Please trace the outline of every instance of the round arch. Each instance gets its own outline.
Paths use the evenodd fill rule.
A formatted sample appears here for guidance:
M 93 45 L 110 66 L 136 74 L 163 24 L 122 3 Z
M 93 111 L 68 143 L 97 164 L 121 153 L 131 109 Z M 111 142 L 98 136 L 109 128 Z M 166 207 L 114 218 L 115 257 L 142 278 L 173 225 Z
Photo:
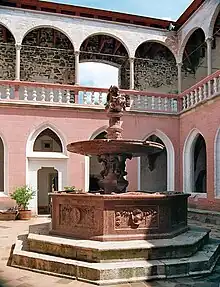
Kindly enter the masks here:
M 0 26 L 2 26 L 8 30 L 13 37 L 15 43 L 17 43 L 16 38 L 12 31 L 7 25 L 0 21 Z
M 136 54 L 138 49 L 142 44 L 149 43 L 156 43 L 160 44 L 165 47 L 171 52 L 173 56 L 177 63 L 178 58 L 175 52 L 172 50 L 170 46 L 166 44 L 167 43 L 159 40 L 151 39 L 150 39 L 145 41 L 144 41 L 139 44 L 135 50 L 135 56 L 136 58 Z
M 208 28 L 208 33 L 207 38 L 210 37 L 214 36 L 213 35 L 215 23 L 217 19 L 218 15 L 220 12 L 220 4 L 218 4 L 212 16 L 209 27 Z
M 198 129 L 194 128 L 189 133 L 184 143 L 183 152 L 183 192 L 186 193 L 191 193 L 193 189 L 194 175 L 194 158 L 193 154 L 196 141 L 200 134 L 204 139 L 205 139 L 203 135 Z
M 220 128 L 219 128 L 216 133 L 214 144 L 214 187 L 215 195 L 216 197 L 220 197 Z
M 35 26 L 27 30 L 21 37 L 21 43 L 22 45 L 23 41 L 28 34 L 33 31 L 38 29 L 47 28 L 53 29 L 58 31 L 63 34 L 68 38 L 71 43 L 73 47 L 73 50 L 75 50 L 75 44 L 72 40 L 70 35 L 62 29 L 56 26 L 50 25 L 38 25 L 36 26 Z
M 50 123 L 44 123 L 41 125 L 32 132 L 29 136 L 27 141 L 26 150 L 26 156 L 27 156 L 33 153 L 33 149 L 35 141 L 39 134 L 45 130 L 45 129 L 49 129 L 53 131 L 59 138 L 61 142 L 62 146 L 62 150 L 64 155 L 67 155 L 67 150 L 66 145 L 67 147 L 67 142 L 66 140 L 60 131 L 55 126 Z
M 206 34 L 203 28 L 201 27 L 195 27 L 189 31 L 185 37 L 183 41 L 182 39 L 182 43 L 181 43 L 178 55 L 178 60 L 181 64 L 183 59 L 183 54 L 186 46 L 189 39 L 196 30 L 201 29 L 203 32 L 205 37 Z
M 169 137 L 164 133 L 160 130 L 156 129 L 156 130 L 150 133 L 146 136 L 145 136 L 143 140 L 145 140 L 150 137 L 150 136 L 155 135 L 160 139 L 162 140 L 166 148 L 167 152 L 167 191 L 174 191 L 175 189 L 175 151 L 172 143 Z M 140 184 L 141 186 L 140 179 L 141 165 L 140 158 L 138 158 L 138 190 L 140 190 Z
M 81 50 L 82 44 L 88 39 L 94 36 L 99 36 L 97 35 L 104 36 L 108 36 L 113 38 L 119 41 L 124 47 L 125 48 L 129 58 L 130 56 L 130 52 L 128 47 L 126 43 L 119 37 L 114 34 L 107 32 L 96 32 L 98 33 L 93 33 L 87 36 L 86 38 L 82 39 L 80 43 L 79 44 L 79 50 Z

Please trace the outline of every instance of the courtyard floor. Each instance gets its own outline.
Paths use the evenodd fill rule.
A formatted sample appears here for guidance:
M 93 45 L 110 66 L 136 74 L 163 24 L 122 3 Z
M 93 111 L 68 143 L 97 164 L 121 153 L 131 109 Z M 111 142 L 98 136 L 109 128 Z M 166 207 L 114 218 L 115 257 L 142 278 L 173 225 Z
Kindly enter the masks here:
M 37 218 L 34 218 L 29 221 L 0 221 L 0 287 L 35 287 L 39 286 L 42 287 L 46 286 L 61 287 L 93 287 L 97 285 L 91 284 L 74 280 L 67 279 L 51 276 L 33 272 L 7 266 L 7 264 L 10 254 L 12 246 L 15 242 L 17 235 L 27 233 L 28 231 L 29 225 L 41 223 L 48 221 L 48 218 L 44 217 Z M 107 285 L 110 287 L 178 287 L 220 287 L 220 260 L 213 273 L 208 276 L 200 276 L 188 278 L 181 278 L 169 280 L 162 280 L 147 282 L 130 283 L 114 285 Z M 201 224 L 200 222 L 190 221 L 189 224 L 211 228 L 211 237 L 220 238 L 220 226 L 217 226 L 209 224 Z

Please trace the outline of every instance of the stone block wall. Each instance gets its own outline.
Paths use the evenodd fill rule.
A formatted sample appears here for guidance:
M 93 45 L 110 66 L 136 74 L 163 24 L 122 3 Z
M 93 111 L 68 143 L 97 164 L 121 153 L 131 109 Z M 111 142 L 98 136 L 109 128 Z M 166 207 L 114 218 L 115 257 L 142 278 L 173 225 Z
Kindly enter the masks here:
M 15 42 L 13 36 L 2 26 L 0 26 L 0 79 L 7 80 L 14 80 L 15 78 L 15 65 L 16 59 Z
M 49 28 L 41 28 L 43 29 L 38 29 L 31 32 L 25 37 L 22 43 L 21 56 L 21 80 L 28 81 L 34 81 L 55 83 L 70 84 L 74 84 L 75 78 L 74 65 L 75 59 L 73 46 L 67 37 L 63 34 L 59 32 Z

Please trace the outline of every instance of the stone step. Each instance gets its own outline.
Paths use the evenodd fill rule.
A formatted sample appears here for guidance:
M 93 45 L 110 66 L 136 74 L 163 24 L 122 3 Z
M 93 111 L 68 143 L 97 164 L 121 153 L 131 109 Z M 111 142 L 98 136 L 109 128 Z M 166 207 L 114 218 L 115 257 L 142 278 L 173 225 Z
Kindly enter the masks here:
M 40 228 L 38 225 L 38 234 L 33 232 L 34 230 L 32 226 L 32 232 L 28 234 L 29 251 L 61 257 L 89 262 L 97 262 L 129 260 L 150 260 L 172 258 L 190 257 L 198 251 L 209 239 L 209 230 L 194 227 L 190 227 L 188 231 L 171 239 L 142 240 L 106 242 L 87 240 L 77 240 L 54 236 L 45 233 L 46 229 L 42 223 L 42 234 L 40 234 Z
M 58 257 L 24 250 L 28 248 L 27 237 L 21 237 L 17 240 L 12 257 L 12 266 L 59 276 L 76 279 L 89 282 L 100 285 L 109 284 L 140 281 L 145 280 L 179 277 L 206 274 L 211 273 L 219 257 L 219 241 L 210 240 L 202 249 L 192 256 L 179 259 L 144 260 L 138 260 L 111 262 L 94 263 Z

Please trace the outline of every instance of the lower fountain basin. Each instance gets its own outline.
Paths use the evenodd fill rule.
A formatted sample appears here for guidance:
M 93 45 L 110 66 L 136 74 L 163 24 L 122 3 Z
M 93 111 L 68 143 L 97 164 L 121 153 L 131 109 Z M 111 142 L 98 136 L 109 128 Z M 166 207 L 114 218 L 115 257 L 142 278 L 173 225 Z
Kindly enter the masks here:
M 134 158 L 142 155 L 157 153 L 163 150 L 164 146 L 158 143 L 149 141 L 131 140 L 126 140 L 98 139 L 93 140 L 75 142 L 67 145 L 67 151 L 83 155 L 92 155 L 115 154 L 131 154 Z
M 52 199 L 52 228 L 49 233 L 53 234 L 81 239 L 87 239 L 101 241 L 110 241 L 133 240 L 159 238 L 171 238 L 187 230 L 187 199 L 189 195 L 181 193 L 153 193 L 129 192 L 122 194 L 100 195 L 87 193 L 85 194 L 69 194 L 63 193 L 51 195 Z

